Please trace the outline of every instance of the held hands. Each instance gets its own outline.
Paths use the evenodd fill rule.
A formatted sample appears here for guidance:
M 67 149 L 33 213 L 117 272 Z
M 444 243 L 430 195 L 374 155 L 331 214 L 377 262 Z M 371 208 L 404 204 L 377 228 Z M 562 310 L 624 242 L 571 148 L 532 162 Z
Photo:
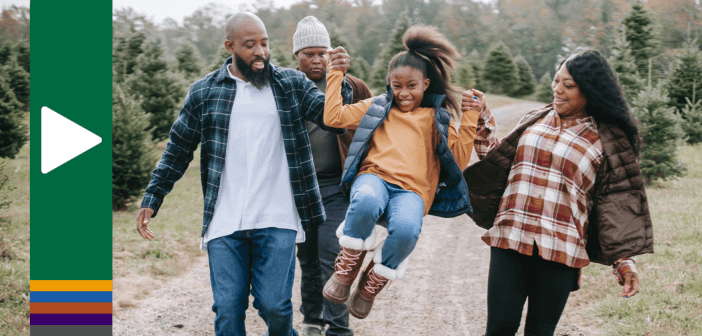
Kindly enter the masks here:
M 138 214 L 137 219 L 137 227 L 136 225 L 137 230 L 142 237 L 151 241 L 155 236 L 154 232 L 150 230 L 147 226 L 150 219 L 154 212 L 154 210 L 150 208 L 141 208 Z
M 465 112 L 471 110 L 479 111 L 483 111 L 486 107 L 486 103 L 484 97 L 484 93 L 478 90 L 474 89 L 470 89 L 463 92 L 462 99 L 462 104 L 461 108 L 462 112 Z
M 340 70 L 346 73 L 350 67 L 350 57 L 346 51 L 343 47 L 339 47 L 328 51 L 329 61 L 328 65 L 330 70 Z

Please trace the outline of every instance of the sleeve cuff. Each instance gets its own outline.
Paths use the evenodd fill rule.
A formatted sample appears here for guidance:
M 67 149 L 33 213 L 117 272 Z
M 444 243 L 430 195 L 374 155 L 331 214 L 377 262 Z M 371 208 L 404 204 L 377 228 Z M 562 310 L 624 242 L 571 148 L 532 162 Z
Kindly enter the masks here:
M 156 216 L 161 205 L 162 201 L 162 200 L 158 198 L 154 195 L 150 193 L 146 193 L 143 198 L 141 205 L 141 208 L 150 208 L 155 211 L 154 212 L 151 218 L 156 217 Z

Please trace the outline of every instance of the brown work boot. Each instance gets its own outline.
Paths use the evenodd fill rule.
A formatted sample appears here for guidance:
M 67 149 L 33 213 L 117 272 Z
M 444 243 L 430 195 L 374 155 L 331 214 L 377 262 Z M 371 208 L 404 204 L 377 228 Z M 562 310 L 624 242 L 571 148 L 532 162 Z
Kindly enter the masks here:
M 374 269 L 375 262 L 371 261 L 362 274 L 356 290 L 351 297 L 348 304 L 348 309 L 350 314 L 359 319 L 365 319 L 369 314 L 373 305 L 374 299 L 377 295 L 385 286 L 391 282 L 390 280 L 377 274 Z
M 360 270 L 367 251 L 363 250 L 356 250 L 348 248 L 342 246 L 335 262 L 335 271 L 331 278 L 327 281 L 323 290 L 323 297 L 332 303 L 343 304 L 347 301 L 350 292 L 350 288 L 357 276 Z

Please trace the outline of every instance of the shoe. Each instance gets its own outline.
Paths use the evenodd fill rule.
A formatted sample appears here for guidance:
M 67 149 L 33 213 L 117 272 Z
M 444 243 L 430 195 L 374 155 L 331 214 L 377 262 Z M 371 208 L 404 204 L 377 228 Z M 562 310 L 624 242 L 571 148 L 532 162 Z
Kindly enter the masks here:
M 363 319 L 367 317 L 372 308 L 375 298 L 383 288 L 391 282 L 391 280 L 378 274 L 375 269 L 375 262 L 371 261 L 362 274 L 356 290 L 350 298 L 348 305 L 349 314 L 359 319 Z
M 301 336 L 324 336 L 324 327 L 318 325 L 302 323 L 302 331 L 300 335 Z
M 323 297 L 329 301 L 336 304 L 344 304 L 348 299 L 350 291 L 350 287 L 356 278 L 360 270 L 367 251 L 363 250 L 358 250 L 347 248 L 342 246 L 335 262 L 335 272 L 325 285 L 323 291 Z

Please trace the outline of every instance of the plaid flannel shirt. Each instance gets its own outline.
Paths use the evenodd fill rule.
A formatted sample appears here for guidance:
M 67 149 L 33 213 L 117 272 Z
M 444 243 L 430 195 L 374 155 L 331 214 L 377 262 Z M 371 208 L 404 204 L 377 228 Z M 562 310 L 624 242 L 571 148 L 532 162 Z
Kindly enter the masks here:
M 232 61 L 230 56 L 220 68 L 192 84 L 169 135 L 170 139 L 160 161 L 153 172 L 151 181 L 146 189 L 141 206 L 153 209 L 155 218 L 166 195 L 172 190 L 174 183 L 182 177 L 192 159 L 197 146 L 201 143 L 201 179 L 204 202 L 203 229 L 201 235 L 205 233 L 213 216 L 225 160 L 231 111 L 237 90 L 235 80 L 229 77 L 227 68 Z M 281 125 L 293 193 L 296 206 L 304 229 L 323 223 L 326 218 L 315 172 L 305 120 L 313 121 L 322 128 L 335 134 L 343 134 L 345 130 L 327 127 L 323 121 L 325 95 L 301 72 L 291 69 L 277 67 L 271 64 L 271 85 L 275 98 Z M 344 79 L 342 90 L 343 102 L 349 104 L 353 96 L 351 87 Z
M 596 124 L 591 117 L 580 119 L 578 125 L 561 130 L 560 119 L 554 110 L 524 131 L 520 138 L 506 188 L 501 200 L 494 226 L 483 235 L 482 239 L 490 246 L 517 251 L 530 256 L 533 252 L 533 244 L 537 244 L 542 258 L 577 268 L 582 268 L 590 263 L 585 249 L 584 230 L 588 224 L 587 199 L 604 155 Z M 478 121 L 477 134 L 474 145 L 480 159 L 484 158 L 490 150 L 501 142 L 494 135 L 495 119 L 486 108 Z

